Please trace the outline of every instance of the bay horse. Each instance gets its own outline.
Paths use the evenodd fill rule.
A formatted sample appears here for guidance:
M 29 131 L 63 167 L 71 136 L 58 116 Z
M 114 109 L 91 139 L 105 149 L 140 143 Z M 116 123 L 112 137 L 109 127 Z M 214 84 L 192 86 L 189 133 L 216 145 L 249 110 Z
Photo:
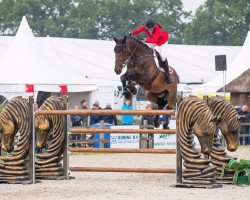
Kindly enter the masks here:
M 127 70 L 125 74 L 121 76 L 121 80 L 123 83 L 123 87 L 127 87 L 124 83 L 125 79 L 129 81 L 134 81 L 144 88 L 146 97 L 149 101 L 157 104 L 159 110 L 163 109 L 165 105 L 169 109 L 173 109 L 175 106 L 177 91 L 177 85 L 179 82 L 179 77 L 174 69 L 172 75 L 172 83 L 168 84 L 165 79 L 165 73 L 160 70 L 157 66 L 154 59 L 154 54 L 153 50 L 141 41 L 135 38 L 128 36 L 124 36 L 121 40 L 113 37 L 116 44 L 114 48 L 115 56 L 115 66 L 114 70 L 118 76 L 127 65 Z M 160 124 L 158 115 L 156 115 L 154 121 L 155 127 L 159 127 Z M 167 128 L 166 122 L 162 127 Z

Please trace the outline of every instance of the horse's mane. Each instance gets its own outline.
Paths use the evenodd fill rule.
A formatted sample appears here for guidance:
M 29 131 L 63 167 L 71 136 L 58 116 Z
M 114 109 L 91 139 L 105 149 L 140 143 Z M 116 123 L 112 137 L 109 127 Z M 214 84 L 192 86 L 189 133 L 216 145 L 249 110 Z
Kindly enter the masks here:
M 137 42 L 143 46 L 151 50 L 151 48 L 146 44 L 137 38 L 136 38 L 132 36 L 126 36 L 127 39 L 129 39 L 133 40 Z

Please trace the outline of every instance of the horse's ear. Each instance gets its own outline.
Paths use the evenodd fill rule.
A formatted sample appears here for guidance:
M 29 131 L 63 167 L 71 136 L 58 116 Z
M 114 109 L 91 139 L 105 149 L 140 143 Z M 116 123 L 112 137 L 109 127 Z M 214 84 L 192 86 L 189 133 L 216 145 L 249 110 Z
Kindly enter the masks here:
M 127 40 L 126 36 L 127 35 L 125 35 L 122 41 L 123 44 L 127 43 L 126 42 L 126 38 Z
M 113 38 L 116 43 L 118 42 L 118 39 L 116 38 L 112 35 Z

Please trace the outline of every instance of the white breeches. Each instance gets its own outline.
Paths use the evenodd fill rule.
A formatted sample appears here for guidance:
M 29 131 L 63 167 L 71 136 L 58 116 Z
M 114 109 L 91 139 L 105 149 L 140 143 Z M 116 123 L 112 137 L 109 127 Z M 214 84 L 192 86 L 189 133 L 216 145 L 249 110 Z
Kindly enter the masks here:
M 161 52 L 159 52 L 163 62 L 164 61 L 167 59 L 167 44 L 169 43 L 165 42 L 167 43 L 162 44 L 164 45 L 158 46 L 160 51 Z M 157 46 L 156 44 L 150 43 L 146 43 L 149 47 L 153 49 L 153 48 Z

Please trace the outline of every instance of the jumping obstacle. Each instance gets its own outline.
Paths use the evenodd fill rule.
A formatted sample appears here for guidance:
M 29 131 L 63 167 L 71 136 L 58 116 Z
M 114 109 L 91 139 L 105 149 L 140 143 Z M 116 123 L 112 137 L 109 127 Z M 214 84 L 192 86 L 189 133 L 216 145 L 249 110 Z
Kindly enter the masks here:
M 71 110 L 40 110 L 36 111 L 35 115 L 120 115 L 124 114 L 141 115 L 170 115 L 175 112 L 172 110 L 77 110 L 73 109 Z M 116 129 L 94 128 L 89 129 L 87 128 L 81 128 L 77 129 L 71 128 L 73 129 L 69 129 L 70 134 L 92 134 L 109 132 L 110 133 L 122 134 L 126 133 L 133 134 L 176 134 L 176 129 L 164 129 L 166 130 L 158 129 Z M 103 167 L 72 167 L 68 168 L 72 171 L 81 172 L 126 172 L 147 173 L 175 173 L 176 169 L 156 168 L 125 168 Z M 86 148 L 70 148 L 69 151 L 74 152 L 87 152 L 110 153 L 143 153 L 166 154 L 177 154 L 175 149 L 117 149 L 98 148 L 100 149 Z

